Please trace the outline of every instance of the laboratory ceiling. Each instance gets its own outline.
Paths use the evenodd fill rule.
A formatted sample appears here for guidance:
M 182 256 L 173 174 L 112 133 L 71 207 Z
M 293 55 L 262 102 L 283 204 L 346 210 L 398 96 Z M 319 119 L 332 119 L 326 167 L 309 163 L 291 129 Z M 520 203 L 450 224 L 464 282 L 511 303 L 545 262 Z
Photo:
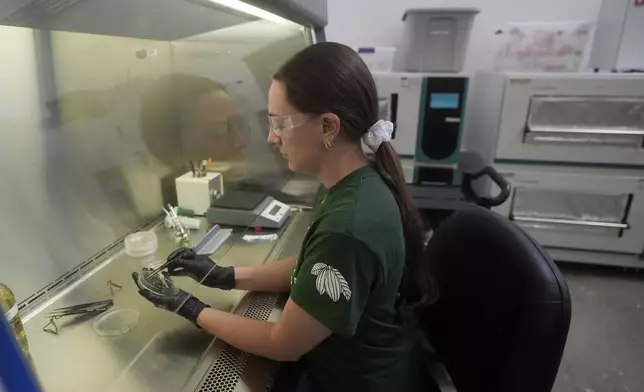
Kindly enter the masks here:
M 220 7 L 207 0 L 30 0 L 5 0 L 0 3 L 0 24 L 48 30 L 55 30 L 169 41 L 177 40 L 255 20 L 255 18 Z

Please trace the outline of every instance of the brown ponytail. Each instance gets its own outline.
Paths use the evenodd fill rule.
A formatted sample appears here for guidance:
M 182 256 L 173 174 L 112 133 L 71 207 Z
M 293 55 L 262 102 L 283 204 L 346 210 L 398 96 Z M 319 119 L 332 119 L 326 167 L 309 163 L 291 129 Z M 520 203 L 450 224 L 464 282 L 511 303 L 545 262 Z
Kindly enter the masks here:
M 375 83 L 367 66 L 354 50 L 344 45 L 336 43 L 320 43 L 306 48 L 297 54 L 281 67 L 274 77 L 285 85 L 290 103 L 304 113 L 334 113 L 340 118 L 342 130 L 353 142 L 359 143 L 364 133 L 378 120 L 378 98 Z M 400 210 L 403 225 L 406 249 L 405 272 L 402 285 L 406 292 L 408 303 L 414 306 L 422 306 L 430 303 L 434 296 L 430 266 L 423 262 L 422 258 L 424 238 L 422 221 L 405 182 L 400 160 L 390 143 L 382 143 L 375 154 L 374 167 L 394 194 Z
M 424 264 L 422 258 L 424 246 L 424 226 L 420 215 L 407 186 L 399 157 L 390 142 L 383 142 L 375 153 L 374 167 L 392 191 L 397 201 L 401 214 L 405 238 L 406 254 L 406 270 L 403 279 L 405 279 L 404 285 L 407 289 L 408 302 L 413 306 L 424 306 L 432 303 L 435 298 L 434 285 L 429 266 Z

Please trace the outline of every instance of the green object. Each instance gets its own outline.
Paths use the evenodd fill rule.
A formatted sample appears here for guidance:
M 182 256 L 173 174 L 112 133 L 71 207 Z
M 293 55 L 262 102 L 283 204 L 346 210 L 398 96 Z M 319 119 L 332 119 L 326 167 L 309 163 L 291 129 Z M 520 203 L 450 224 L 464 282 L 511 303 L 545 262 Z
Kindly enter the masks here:
M 405 247 L 401 217 L 395 198 L 378 174 L 370 167 L 364 167 L 350 174 L 329 190 L 320 187 L 312 213 L 312 222 L 292 277 L 291 299 L 331 331 L 332 335 L 307 354 L 306 361 L 310 368 L 306 375 L 319 391 L 335 391 L 358 386 L 365 391 L 417 391 L 430 389 L 420 387 L 421 370 L 417 352 L 411 350 L 416 344 L 416 336 L 412 327 L 408 325 L 406 313 L 397 301 L 405 257 Z
M 189 209 L 178 207 L 176 212 L 178 216 L 193 217 L 195 214 L 193 210 L 191 209 Z
M 0 306 L 12 329 L 14 335 L 26 359 L 30 359 L 29 349 L 28 345 L 27 336 L 18 311 L 18 307 L 13 292 L 4 284 L 0 283 Z

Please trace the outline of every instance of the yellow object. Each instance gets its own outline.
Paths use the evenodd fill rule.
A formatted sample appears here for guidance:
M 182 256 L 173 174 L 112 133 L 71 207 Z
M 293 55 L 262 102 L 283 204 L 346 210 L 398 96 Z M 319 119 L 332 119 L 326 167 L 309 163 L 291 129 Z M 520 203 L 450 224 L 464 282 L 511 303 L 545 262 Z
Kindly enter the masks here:
M 18 311 L 18 306 L 15 300 L 15 297 L 12 291 L 5 285 L 0 283 L 0 306 L 9 323 L 10 324 L 15 337 L 26 359 L 30 359 L 27 337 Z

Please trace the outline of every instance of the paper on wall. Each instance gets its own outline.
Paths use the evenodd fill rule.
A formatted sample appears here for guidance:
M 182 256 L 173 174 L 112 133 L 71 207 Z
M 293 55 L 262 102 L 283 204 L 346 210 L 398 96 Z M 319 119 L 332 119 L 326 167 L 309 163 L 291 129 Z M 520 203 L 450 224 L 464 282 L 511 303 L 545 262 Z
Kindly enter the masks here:
M 495 62 L 495 71 L 550 72 L 576 72 L 580 70 L 584 56 L 594 29 L 595 23 L 590 21 L 579 21 L 575 22 L 545 22 L 511 23 L 497 32 L 498 46 Z

